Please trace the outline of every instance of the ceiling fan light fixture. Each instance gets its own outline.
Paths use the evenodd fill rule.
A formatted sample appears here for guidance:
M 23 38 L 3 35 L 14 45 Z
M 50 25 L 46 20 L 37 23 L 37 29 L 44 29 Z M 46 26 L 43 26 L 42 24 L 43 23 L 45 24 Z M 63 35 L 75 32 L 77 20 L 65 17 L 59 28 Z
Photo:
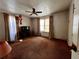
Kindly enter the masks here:
M 34 8 L 32 8 L 32 11 L 24 11 L 30 13 L 31 13 L 30 16 L 34 14 L 37 16 L 38 16 L 38 13 L 42 13 L 42 11 L 36 11 L 36 9 Z

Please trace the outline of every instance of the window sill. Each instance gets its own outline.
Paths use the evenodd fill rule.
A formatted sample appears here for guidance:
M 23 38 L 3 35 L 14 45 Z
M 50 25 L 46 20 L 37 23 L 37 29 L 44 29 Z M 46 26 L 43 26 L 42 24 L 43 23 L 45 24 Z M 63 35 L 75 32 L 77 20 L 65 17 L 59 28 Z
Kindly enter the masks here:
M 50 33 L 48 32 L 40 31 L 42 32 L 40 33 Z

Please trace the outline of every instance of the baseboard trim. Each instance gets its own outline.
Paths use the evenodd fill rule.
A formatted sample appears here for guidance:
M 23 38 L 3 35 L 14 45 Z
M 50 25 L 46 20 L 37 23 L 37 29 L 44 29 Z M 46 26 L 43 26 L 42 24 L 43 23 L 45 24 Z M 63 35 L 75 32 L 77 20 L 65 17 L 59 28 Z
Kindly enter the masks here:
M 39 36 L 42 37 L 49 39 L 49 37 L 43 36 Z
M 51 38 L 53 39 L 60 40 L 67 41 L 67 39 L 63 39 L 55 38 Z

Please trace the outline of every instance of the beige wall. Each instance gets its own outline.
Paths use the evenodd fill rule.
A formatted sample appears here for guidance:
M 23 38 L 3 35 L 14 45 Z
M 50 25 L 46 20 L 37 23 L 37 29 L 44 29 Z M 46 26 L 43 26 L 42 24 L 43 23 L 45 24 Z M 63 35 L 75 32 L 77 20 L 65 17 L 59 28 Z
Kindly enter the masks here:
M 73 30 L 73 1 L 70 5 L 69 12 L 69 24 L 68 37 L 68 45 L 71 46 L 72 44 L 72 40 L 73 32 L 72 28 Z
M 38 21 L 37 20 L 39 19 L 33 19 L 33 28 L 34 34 L 38 34 Z
M 31 29 L 32 35 L 40 35 L 39 30 L 39 20 L 41 19 L 37 18 L 30 18 L 31 23 L 30 21 L 31 25 L 31 27 L 30 25 Z
M 1 40 L 1 39 L 5 39 L 5 27 L 4 18 L 2 13 L 0 13 L 0 42 Z
M 57 13 L 53 14 L 54 24 L 54 38 L 60 39 L 64 39 L 64 40 L 68 39 L 68 11 L 64 11 Z
M 19 26 L 30 26 L 30 19 L 28 17 L 24 16 L 22 16 L 23 20 L 22 21 L 22 25 L 19 24 Z

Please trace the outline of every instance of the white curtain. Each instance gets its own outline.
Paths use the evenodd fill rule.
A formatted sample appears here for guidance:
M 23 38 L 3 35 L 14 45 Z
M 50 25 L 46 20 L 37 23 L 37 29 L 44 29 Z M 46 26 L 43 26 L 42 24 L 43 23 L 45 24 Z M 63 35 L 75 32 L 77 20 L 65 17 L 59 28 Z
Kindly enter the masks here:
M 14 16 L 10 15 L 9 18 L 9 31 L 10 37 L 10 41 L 15 41 L 16 37 L 16 21 Z

